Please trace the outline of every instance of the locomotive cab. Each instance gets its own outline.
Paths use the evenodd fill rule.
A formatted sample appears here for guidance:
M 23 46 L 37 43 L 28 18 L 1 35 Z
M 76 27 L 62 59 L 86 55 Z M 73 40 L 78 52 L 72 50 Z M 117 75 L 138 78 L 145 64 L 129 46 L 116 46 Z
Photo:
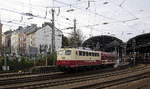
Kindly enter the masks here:
M 73 59 L 75 59 L 75 51 L 74 50 L 76 49 L 73 49 L 69 48 L 71 49 L 67 48 L 66 49 L 62 49 L 57 52 L 57 58 L 56 65 L 59 67 L 69 67 L 70 66 Z

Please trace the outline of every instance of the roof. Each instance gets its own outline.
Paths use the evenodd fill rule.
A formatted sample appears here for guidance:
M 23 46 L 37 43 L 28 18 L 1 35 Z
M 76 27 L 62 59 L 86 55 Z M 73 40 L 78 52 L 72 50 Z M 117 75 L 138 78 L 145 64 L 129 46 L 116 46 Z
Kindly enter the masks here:
M 38 29 L 37 25 L 34 24 L 30 26 L 31 27 L 26 28 L 25 33 L 28 35 L 33 33 L 37 31 Z
M 138 48 L 141 47 L 145 47 L 149 45 L 150 47 L 150 33 L 144 33 L 146 34 L 141 34 L 132 38 L 127 41 L 127 47 L 128 47 L 132 48 L 133 44 Z
M 95 36 L 90 38 L 83 42 L 82 46 L 84 47 L 88 47 L 94 50 L 103 51 L 109 51 L 107 52 L 112 51 L 113 51 L 115 47 L 119 47 L 121 43 L 122 45 L 123 41 L 115 37 L 106 35 L 101 35 L 99 36 Z
M 46 26 L 48 26 L 52 28 L 52 23 L 48 22 L 44 22 L 44 24 L 42 24 L 42 28 Z M 61 32 L 62 34 L 62 31 L 55 27 L 56 30 Z
M 24 33 L 28 35 L 33 33 L 40 29 L 45 27 L 48 26 L 51 28 L 52 26 L 52 24 L 48 22 L 44 22 L 46 23 L 42 24 L 42 27 L 37 27 L 37 25 L 35 24 L 31 24 L 31 26 L 27 26 L 25 27 L 19 26 L 18 29 L 15 30 L 14 33 Z M 62 31 L 55 27 L 56 30 L 61 32 L 62 34 Z

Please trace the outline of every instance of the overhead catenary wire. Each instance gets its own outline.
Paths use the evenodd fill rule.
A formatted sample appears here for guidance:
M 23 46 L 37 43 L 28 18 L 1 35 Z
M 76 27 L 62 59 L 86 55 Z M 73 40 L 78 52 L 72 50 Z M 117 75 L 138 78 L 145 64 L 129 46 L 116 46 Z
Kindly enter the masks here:
M 47 8 L 50 8 L 50 7 L 46 7 L 46 12 L 45 12 L 45 16 L 44 17 L 38 16 L 37 15 L 32 15 L 32 13 L 31 14 L 30 13 L 23 13 L 23 12 L 19 12 L 20 11 L 10 10 L 10 9 L 6 9 L 6 8 L 0 8 L 2 10 L 10 12 L 17 13 L 17 14 L 24 15 L 26 16 L 26 14 L 28 14 L 29 15 L 30 14 L 32 17 L 36 17 L 37 18 L 47 19 L 48 20 L 47 18 L 47 14 L 49 14 L 47 13 Z M 57 7 L 59 9 L 59 11 L 57 15 L 60 14 L 60 7 Z M 22 22 L 23 19 L 23 16 L 21 18 L 20 22 Z M 32 7 L 29 6 L 30 8 Z M 31 12 L 31 11 L 28 11 Z M 53 6 L 54 7 L 54 6 Z M 56 8 L 56 7 L 55 7 Z M 49 20 L 50 20 L 50 19 Z
M 35 16 L 35 17 L 39 17 L 43 19 L 47 19 L 45 17 Z M 13 11 L 11 10 L 11 12 L 17 13 L 16 11 Z M 108 17 L 107 17 L 100 15 L 105 18 L 108 18 Z M 95 12 L 95 15 L 99 15 Z M 23 14 L 24 15 L 23 13 L 19 13 L 19 14 Z M 57 0 L 54 1 L 58 2 Z M 66 3 L 63 3 L 64 4 L 66 5 Z M 67 5 L 70 5 L 70 4 L 67 4 Z M 109 19 L 112 19 L 112 18 L 109 18 Z M 59 1 L 60 2 L 60 1 Z M 62 2 L 61 3 L 62 3 Z M 7 10 L 8 11 L 8 10 Z M 9 10 L 10 11 L 10 10 Z
M 72 5 L 71 4 L 72 7 L 77 9 L 83 11 L 83 10 L 88 11 L 88 12 L 96 15 L 110 20 L 113 20 L 120 21 L 118 20 L 117 19 L 105 16 L 96 12 L 94 12 L 88 9 L 87 10 L 85 9 L 79 8 Z M 69 6 L 70 4 L 56 0 L 55 1 L 55 2 Z
M 142 18 L 134 18 L 134 15 L 132 20 L 132 18 L 130 19 L 127 18 L 126 20 L 121 19 L 123 20 L 118 20 L 115 18 L 110 17 L 106 16 L 107 18 L 108 20 L 112 20 L 114 21 L 110 21 L 100 23 L 96 22 L 98 23 L 93 23 L 89 25 L 82 25 L 78 27 L 87 27 L 88 28 L 97 26 L 101 25 L 105 25 L 103 23 L 113 24 L 114 23 L 125 23 L 129 22 L 136 21 L 140 20 Z M 77 7 L 73 4 L 75 3 L 70 3 L 72 4 L 68 3 L 68 6 L 67 4 L 66 6 L 67 2 L 62 2 L 65 3 L 61 6 L 66 5 L 64 7 L 72 6 L 70 7 L 73 8 L 75 11 L 76 9 L 79 10 L 84 11 L 85 10 L 85 13 L 87 11 L 87 13 L 89 12 L 90 14 L 91 12 L 88 11 L 91 11 L 91 10 L 86 10 L 87 9 L 83 8 Z M 97 16 L 101 15 L 101 14 L 95 11 L 93 11 L 92 10 L 92 14 L 94 14 L 96 16 Z M 120 6 L 124 6 L 124 5 L 126 1 L 127 0 L 122 0 L 122 3 L 121 1 L 122 5 Z M 64 15 L 60 14 L 59 16 L 65 18 L 63 19 L 69 18 Z M 55 22 L 60 25 L 61 23 L 61 27 L 63 25 L 62 22 Z M 67 20 L 67 21 L 65 21 L 68 25 L 69 23 L 70 22 L 66 22 L 68 21 L 72 21 L 71 20 Z M 47 17 L 49 16 L 47 16 L 46 15 L 42 17 L 44 17 L 43 19 L 46 20 L 44 19 L 45 17 L 46 16 Z M 33 8 L 35 4 L 32 4 L 32 6 Z M 41 7 L 46 8 L 47 6 L 46 7 L 44 6 Z M 15 10 L 18 12 L 21 12 L 17 10 Z M 83 2 L 86 3 L 87 3 L 87 1 Z M 100 17 L 103 17 L 104 16 L 106 15 L 104 15 L 102 16 Z M 98 13 L 100 15 L 95 14 Z M 21 16 L 25 16 L 27 15 L 23 15 Z M 119 6 L 121 4 L 118 5 L 116 6 Z M 125 10 L 124 10 L 124 11 L 128 12 Z M 129 15 L 133 16 L 130 14 L 129 14 Z M 59 0 L 55 0 L 57 1 Z M 56 19 L 55 21 L 57 21 Z
M 91 13 L 94 13 L 95 15 L 98 15 L 100 16 L 108 19 L 111 19 L 112 20 L 113 19 L 114 20 L 113 18 L 110 18 L 99 14 L 96 11 Z M 54 1 L 59 3 L 64 4 L 69 6 L 71 4 L 65 3 L 57 0 Z M 81 10 L 81 8 L 78 8 L 72 5 L 71 5 L 74 8 Z M 91 12 L 91 11 L 90 11 Z M 117 21 L 118 21 L 118 20 Z
M 67 5 L 71 5 L 64 2 L 63 3 L 63 4 Z M 55 1 L 60 3 L 60 1 L 57 0 Z M 126 0 L 123 0 L 125 1 L 122 1 L 123 4 Z M 21 1 L 16 1 L 19 2 Z M 23 1 L 22 3 L 24 3 Z M 71 6 L 73 6 L 72 4 Z M 9 1 L 10 0 L 8 0 L 8 1 Z M 62 2 L 61 1 L 61 3 L 62 3 Z M 33 6 L 34 6 L 34 5 L 33 4 Z M 44 8 L 45 8 L 45 7 L 44 6 Z
M 0 10 L 3 10 L 15 13 L 22 15 L 25 15 L 26 17 L 25 13 L 21 12 L 19 12 L 12 10 L 4 8 L 0 8 Z M 24 25 L 26 24 L 21 24 L 13 22 L 12 23 L 13 24 Z M 22 22 L 23 18 L 21 15 L 21 19 L 20 22 Z M 47 19 L 44 17 L 42 17 L 42 19 Z M 37 15 L 36 17 L 38 18 Z M 6 22 L 8 21 L 3 21 Z M 31 22 L 30 24 L 32 24 Z M 41 17 L 40 16 L 40 18 L 41 18 Z M 27 22 L 26 21 L 26 23 L 27 23 Z M 29 23 L 28 22 L 28 24 L 29 24 Z
M 121 7 L 122 7 L 122 5 L 128 0 L 124 0 L 118 5 Z
M 21 25 L 22 26 L 26 26 L 26 24 L 22 24 L 13 22 L 14 21 L 11 22 L 3 20 L 0 21 L 3 23 L 12 24 L 14 24 L 20 26 Z M 6 25 L 7 24 L 5 24 L 5 25 Z
M 121 4 L 118 5 L 113 2 L 114 1 L 108 0 L 110 1 L 115 5 L 125 11 L 134 18 L 132 19 L 130 19 L 122 21 L 120 21 L 128 27 L 128 28 L 136 30 L 138 29 L 128 25 L 127 22 L 137 21 L 141 21 L 139 22 L 144 23 L 140 20 L 142 19 L 147 18 L 149 18 L 149 16 L 147 17 L 138 17 L 134 14 L 132 14 L 134 13 L 124 8 L 123 5 L 125 2 L 126 1 L 128 0 L 124 0 Z
M 127 12 L 135 18 L 131 19 L 123 20 L 119 20 L 112 22 L 107 22 L 110 23 L 123 23 L 121 22 L 126 23 L 127 22 L 139 20 L 139 18 L 138 18 L 134 15 L 129 12 Z M 56 1 L 56 2 L 61 3 L 67 5 L 71 5 L 57 0 Z M 102 15 L 101 15 L 103 17 L 109 19 L 113 19 Z M 81 9 L 76 7 L 74 7 L 72 4 L 72 8 L 73 7 L 77 9 Z M 95 11 L 95 15 L 99 15 L 96 13 Z M 124 2 L 122 4 L 126 1 L 124 0 Z M 123 8 L 122 7 L 122 9 L 123 9 Z
M 110 0 L 108 0 L 116 6 L 120 8 L 126 12 L 131 16 L 132 16 L 134 21 L 135 20 L 139 19 L 137 16 L 130 11 L 124 8 L 122 5 L 122 4 L 126 3 L 124 2 L 128 0 L 123 0 L 121 4 L 119 4 L 119 5 Z M 131 21 L 132 21 L 132 20 L 128 20 Z M 126 21 L 127 23 L 127 20 Z
M 4 22 L 2 23 L 4 26 L 8 26 L 9 27 L 9 29 L 12 29 L 13 28 L 13 29 L 16 29 L 18 26 L 22 26 L 18 24 L 12 24 L 11 25 Z M 14 27 L 14 28 L 13 27 Z
M 51 19 L 47 18 L 37 15 L 34 15 L 30 13 L 27 13 L 15 11 L 10 9 L 4 8 L 0 8 L 0 10 L 2 10 L 10 12 L 15 13 L 26 16 L 32 16 L 37 18 L 50 20 Z
M 41 5 L 42 4 L 39 5 L 32 3 L 32 7 L 41 8 L 53 8 L 53 6 L 49 6 Z M 25 7 L 29 7 L 29 4 L 25 2 L 20 1 L 16 1 L 14 2 L 19 2 L 17 3 L 24 5 Z M 12 0 L 5 0 L 10 2 L 11 1 L 12 2 Z M 63 6 L 57 6 L 60 7 L 65 7 Z M 15 1 L 13 0 L 13 2 Z M 7 3 L 8 3 L 8 2 L 7 1 Z

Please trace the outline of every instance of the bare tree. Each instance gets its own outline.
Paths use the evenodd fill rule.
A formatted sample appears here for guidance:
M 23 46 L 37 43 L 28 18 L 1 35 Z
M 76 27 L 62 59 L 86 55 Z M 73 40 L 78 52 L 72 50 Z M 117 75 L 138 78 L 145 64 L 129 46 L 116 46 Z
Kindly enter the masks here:
M 69 42 L 69 46 L 74 47 L 80 47 L 84 39 L 84 37 L 82 33 L 78 28 L 75 33 L 75 31 L 73 31 L 71 32 L 71 36 L 69 37 L 68 38 Z
M 62 38 L 62 48 L 69 46 L 69 42 L 67 37 L 63 35 Z

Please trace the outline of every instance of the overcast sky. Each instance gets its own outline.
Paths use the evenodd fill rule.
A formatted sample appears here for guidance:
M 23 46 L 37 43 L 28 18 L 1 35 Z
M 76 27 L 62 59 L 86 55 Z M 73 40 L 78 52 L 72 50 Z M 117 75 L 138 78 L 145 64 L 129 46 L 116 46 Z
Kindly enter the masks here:
M 56 27 L 63 31 L 65 35 L 69 36 L 67 35 L 73 30 L 71 29 L 66 30 L 65 28 L 74 26 L 73 25 L 73 19 L 77 19 L 77 29 L 81 29 L 80 30 L 86 38 L 84 39 L 88 39 L 90 37 L 100 35 L 109 35 L 114 36 L 124 41 L 126 41 L 131 38 L 137 35 L 150 32 L 150 0 L 53 0 L 55 1 L 49 0 L 0 0 L 0 13 L 1 21 L 4 25 L 3 28 L 3 32 L 4 32 L 10 29 L 15 29 L 19 26 L 24 26 L 29 25 L 33 23 L 38 25 L 39 27 L 44 22 L 50 22 L 51 20 L 51 7 L 55 7 L 55 23 Z M 32 17 L 24 15 L 24 13 L 31 13 L 37 17 Z M 72 11 L 67 12 L 69 11 L 68 10 L 74 10 Z

